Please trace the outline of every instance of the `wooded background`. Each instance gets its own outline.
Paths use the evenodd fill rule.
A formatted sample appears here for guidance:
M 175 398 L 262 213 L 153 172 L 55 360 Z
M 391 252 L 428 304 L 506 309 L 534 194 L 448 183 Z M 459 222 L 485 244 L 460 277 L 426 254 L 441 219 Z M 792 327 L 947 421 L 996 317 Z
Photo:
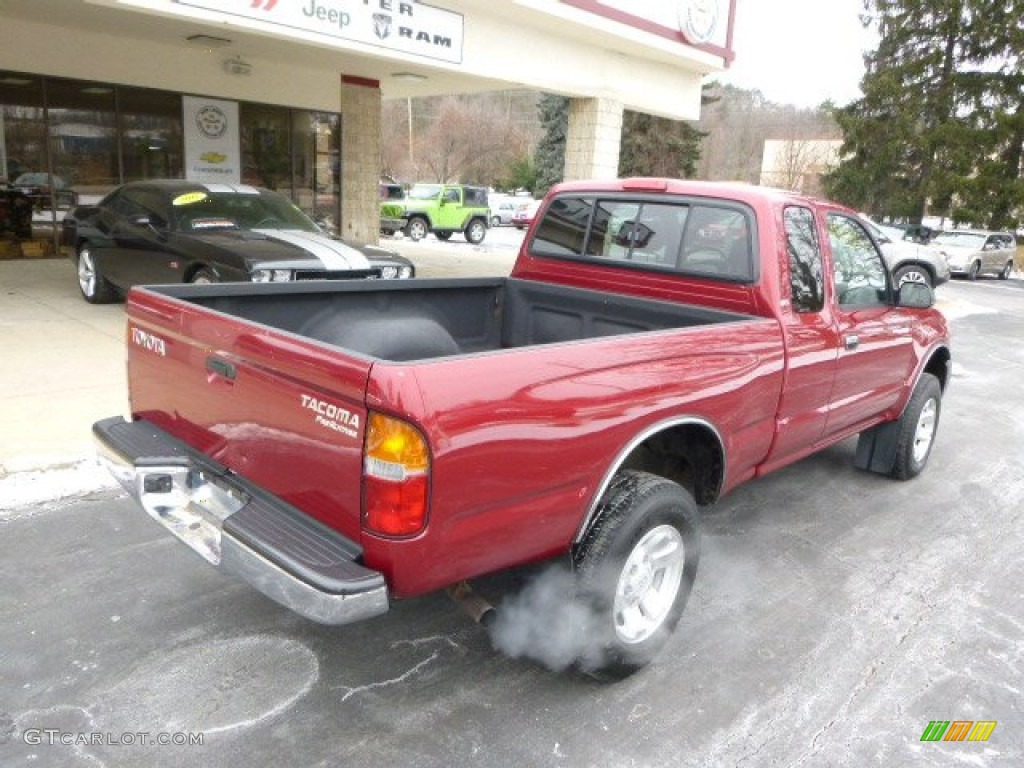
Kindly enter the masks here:
M 619 176 L 644 175 L 761 182 L 765 142 L 787 142 L 770 183 L 825 196 L 880 217 L 918 224 L 924 216 L 938 216 L 956 223 L 1020 230 L 1024 211 L 1024 74 L 1020 62 L 1024 46 L 1024 0 L 865 0 L 862 22 L 879 30 L 878 48 L 866 54 L 861 98 L 841 108 L 827 102 L 811 110 L 770 102 L 759 92 L 711 83 L 705 87 L 700 121 L 689 123 L 627 112 L 624 117 Z M 568 100 L 527 90 L 385 102 L 384 107 L 382 173 L 406 184 L 418 181 L 463 181 L 505 190 L 526 189 L 538 196 L 562 177 Z M 832 166 L 808 189 L 807 169 L 821 157 L 814 144 L 841 140 L 843 144 Z

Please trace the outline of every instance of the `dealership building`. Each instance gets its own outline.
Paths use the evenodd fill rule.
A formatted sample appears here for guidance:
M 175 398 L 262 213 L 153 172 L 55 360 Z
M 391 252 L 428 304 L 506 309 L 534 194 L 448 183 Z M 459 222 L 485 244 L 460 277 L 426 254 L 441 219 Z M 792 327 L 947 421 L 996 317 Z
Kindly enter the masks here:
M 610 178 L 616 176 L 623 109 L 680 119 L 698 119 L 703 75 L 724 69 L 732 58 L 733 0 L 438 0 L 429 4 L 407 0 L 1 0 L 0 15 L 5 40 L 0 53 L 0 259 L 52 255 L 59 251 L 59 221 L 72 205 L 97 199 L 122 182 L 152 178 L 179 178 L 270 187 L 285 194 L 310 215 L 357 242 L 377 241 L 382 100 L 526 88 L 571 97 L 565 178 Z

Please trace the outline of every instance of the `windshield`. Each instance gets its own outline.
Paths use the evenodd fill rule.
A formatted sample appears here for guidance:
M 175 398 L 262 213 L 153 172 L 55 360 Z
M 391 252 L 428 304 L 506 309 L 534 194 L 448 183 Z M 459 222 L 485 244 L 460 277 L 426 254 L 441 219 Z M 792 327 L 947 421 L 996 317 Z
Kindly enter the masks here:
M 431 200 L 437 198 L 441 190 L 441 185 L 414 185 L 409 193 L 408 198 L 412 200 Z
M 986 236 L 982 234 L 950 231 L 952 232 L 944 232 L 940 234 L 932 240 L 932 244 L 965 247 L 980 248 L 985 244 Z
M 191 231 L 222 228 L 298 230 L 313 232 L 321 232 L 318 226 L 285 197 L 271 191 L 251 192 L 219 192 L 197 191 L 180 194 L 172 201 L 179 231 Z

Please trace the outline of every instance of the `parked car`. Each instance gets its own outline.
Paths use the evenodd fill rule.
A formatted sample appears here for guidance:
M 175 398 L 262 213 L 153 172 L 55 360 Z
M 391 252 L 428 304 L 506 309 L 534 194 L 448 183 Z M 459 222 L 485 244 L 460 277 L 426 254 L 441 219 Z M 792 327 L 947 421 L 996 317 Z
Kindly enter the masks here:
M 520 204 L 517 208 L 513 216 L 512 223 L 516 229 L 524 229 L 531 224 L 539 208 L 541 201 L 532 201 Z
M 944 256 L 947 260 L 952 274 L 966 276 L 968 280 L 975 280 L 982 275 L 992 275 L 1004 280 L 1008 279 L 1013 270 L 1016 251 L 1016 240 L 1011 232 L 993 232 L 981 230 L 950 230 L 939 233 L 927 248 Z
M 114 190 L 95 205 L 81 206 L 69 212 L 62 224 L 62 243 L 77 266 L 80 290 L 89 303 L 110 302 L 136 284 L 201 283 L 240 281 L 267 282 L 364 278 L 408 278 L 414 275 L 413 263 L 393 252 L 373 246 L 352 244 L 325 233 L 291 201 L 277 192 L 245 185 L 207 184 L 182 180 L 159 180 L 128 183 Z
M 490 219 L 486 188 L 462 185 L 428 184 L 416 184 L 409 191 L 405 204 L 405 221 L 404 234 L 414 241 L 419 241 L 432 231 L 439 240 L 447 241 L 455 232 L 461 232 L 469 243 L 476 245 L 484 240 Z
M 935 287 L 950 280 L 950 269 L 945 257 L 942 253 L 917 243 L 893 237 L 894 229 L 877 223 L 861 215 L 861 219 L 879 246 L 886 264 L 897 285 L 907 282 L 923 283 Z
M 521 202 L 514 198 L 493 201 L 490 205 L 490 223 L 492 227 L 512 224 L 514 215 Z
M 62 178 L 43 172 L 30 172 L 20 174 L 13 182 L 11 186 L 23 192 L 32 202 L 35 208 L 50 208 L 52 198 L 52 204 L 61 207 L 74 206 L 77 202 L 77 195 Z
M 393 182 L 387 182 L 381 181 L 379 185 L 379 204 L 380 230 L 382 235 L 393 236 L 405 226 L 405 208 L 404 204 L 405 196 L 405 191 L 401 185 Z

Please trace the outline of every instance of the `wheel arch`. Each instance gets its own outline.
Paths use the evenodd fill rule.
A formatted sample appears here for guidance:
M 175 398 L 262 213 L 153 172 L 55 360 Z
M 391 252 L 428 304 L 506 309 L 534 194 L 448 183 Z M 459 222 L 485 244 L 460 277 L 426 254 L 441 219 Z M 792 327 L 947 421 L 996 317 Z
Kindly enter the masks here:
M 922 369 L 922 373 L 929 373 L 935 375 L 939 382 L 942 391 L 945 392 L 951 376 L 951 353 L 947 347 L 943 346 L 933 350 Z
M 640 470 L 672 480 L 690 492 L 699 506 L 713 503 L 720 495 L 726 472 L 726 455 L 722 436 L 712 424 L 703 418 L 691 416 L 677 418 L 655 424 L 639 434 L 618 453 L 605 474 L 592 499 L 586 515 L 573 541 L 574 546 L 579 544 L 596 521 L 601 500 L 616 474 L 624 469 Z

